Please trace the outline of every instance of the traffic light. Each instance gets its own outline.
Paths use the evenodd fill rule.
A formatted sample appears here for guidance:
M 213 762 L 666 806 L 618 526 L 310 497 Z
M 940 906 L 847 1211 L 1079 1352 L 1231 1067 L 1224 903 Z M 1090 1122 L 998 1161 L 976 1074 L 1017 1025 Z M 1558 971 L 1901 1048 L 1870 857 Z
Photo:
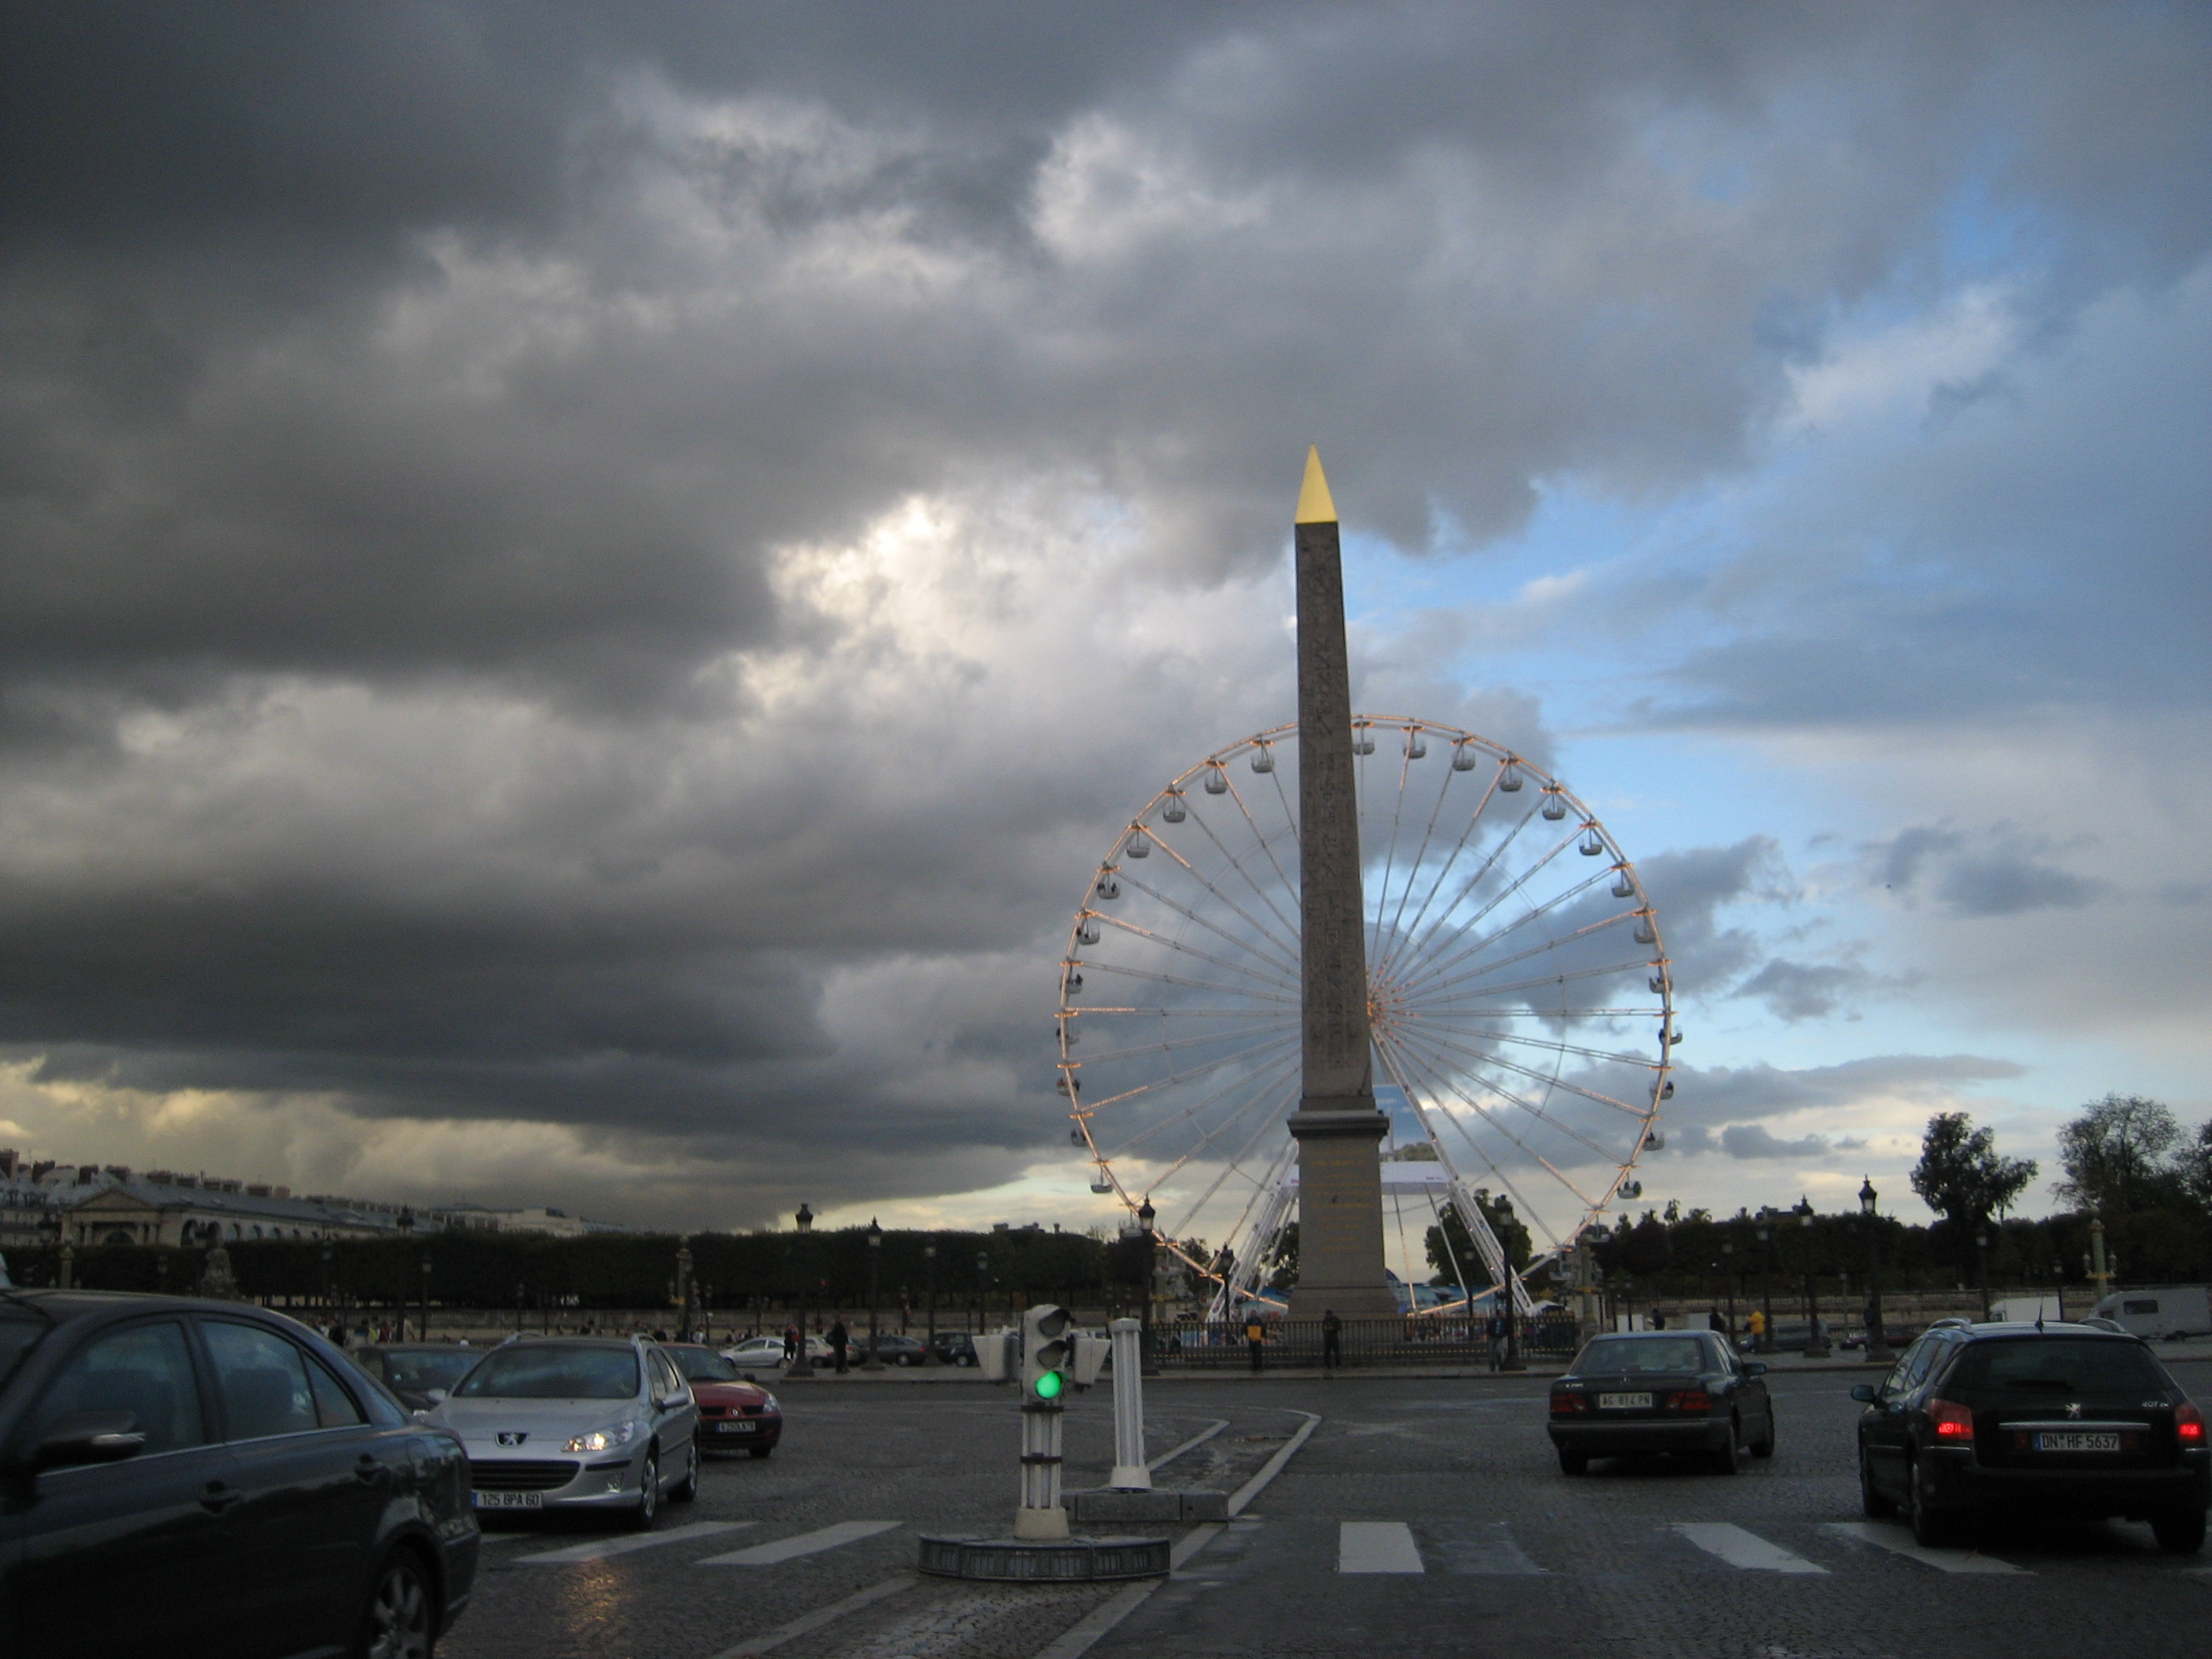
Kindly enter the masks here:
M 1110 1342 L 1105 1338 L 1083 1333 L 1073 1336 L 1069 1381 L 1079 1389 L 1089 1388 L 1096 1383 L 1110 1353 Z
M 1066 1385 L 1073 1345 L 1067 1334 L 1071 1321 L 1066 1310 L 1054 1304 L 1042 1304 L 1029 1308 L 1023 1315 L 1022 1377 L 1024 1404 L 1033 1401 L 1056 1401 Z
M 997 1382 L 1007 1380 L 1013 1369 L 1012 1362 L 1017 1334 L 1012 1329 L 1003 1329 L 981 1334 L 974 1339 L 979 1372 L 983 1380 Z

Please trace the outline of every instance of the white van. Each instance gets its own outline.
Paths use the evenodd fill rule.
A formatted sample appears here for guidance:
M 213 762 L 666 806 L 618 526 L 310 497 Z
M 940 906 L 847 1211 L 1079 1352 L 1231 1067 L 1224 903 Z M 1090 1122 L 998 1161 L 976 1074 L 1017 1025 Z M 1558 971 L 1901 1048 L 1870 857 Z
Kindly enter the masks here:
M 2161 1287 L 2118 1291 L 2098 1301 L 2094 1314 L 2112 1320 L 2132 1334 L 2152 1340 L 2212 1333 L 2212 1290 L 2203 1285 Z

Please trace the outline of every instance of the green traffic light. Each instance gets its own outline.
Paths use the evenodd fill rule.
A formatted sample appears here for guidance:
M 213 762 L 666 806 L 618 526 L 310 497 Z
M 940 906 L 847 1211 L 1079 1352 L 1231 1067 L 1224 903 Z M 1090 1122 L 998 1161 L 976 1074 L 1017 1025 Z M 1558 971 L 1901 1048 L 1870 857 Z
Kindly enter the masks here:
M 1036 1378 L 1035 1388 L 1038 1397 L 1048 1400 L 1058 1397 L 1063 1390 L 1064 1380 L 1060 1372 L 1047 1370 Z

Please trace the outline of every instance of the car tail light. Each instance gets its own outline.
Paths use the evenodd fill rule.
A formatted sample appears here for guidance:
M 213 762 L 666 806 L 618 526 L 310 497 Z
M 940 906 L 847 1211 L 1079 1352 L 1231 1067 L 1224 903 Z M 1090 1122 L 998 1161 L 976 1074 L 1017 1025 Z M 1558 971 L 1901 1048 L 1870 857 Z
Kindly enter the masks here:
M 1555 1392 L 1550 1397 L 1550 1410 L 1554 1414 L 1569 1414 L 1578 1412 L 1590 1411 L 1590 1402 L 1585 1395 L 1568 1392 Z
M 1972 1409 L 1961 1403 L 1936 1399 L 1929 1403 L 1929 1417 L 1939 1441 L 1958 1443 L 1971 1443 L 1976 1437 Z
M 2206 1443 L 2206 1430 L 2203 1413 L 2194 1404 L 2184 1402 L 2177 1408 L 2175 1420 L 2178 1440 L 2185 1447 L 2203 1447 Z
M 1711 1409 L 1711 1397 L 1706 1391 L 1700 1389 L 1689 1389 L 1672 1392 L 1666 1396 L 1666 1409 L 1689 1412 L 1705 1412 Z

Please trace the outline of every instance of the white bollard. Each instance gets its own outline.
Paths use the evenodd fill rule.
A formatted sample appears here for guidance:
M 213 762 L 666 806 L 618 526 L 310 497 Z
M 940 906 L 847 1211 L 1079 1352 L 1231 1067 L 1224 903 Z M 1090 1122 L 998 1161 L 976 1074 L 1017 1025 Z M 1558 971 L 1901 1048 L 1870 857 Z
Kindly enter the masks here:
M 1152 1485 L 1146 1458 L 1142 1390 L 1141 1321 L 1131 1318 L 1112 1320 L 1109 1327 L 1112 1349 L 1115 1461 L 1108 1486 L 1121 1490 L 1150 1490 Z

